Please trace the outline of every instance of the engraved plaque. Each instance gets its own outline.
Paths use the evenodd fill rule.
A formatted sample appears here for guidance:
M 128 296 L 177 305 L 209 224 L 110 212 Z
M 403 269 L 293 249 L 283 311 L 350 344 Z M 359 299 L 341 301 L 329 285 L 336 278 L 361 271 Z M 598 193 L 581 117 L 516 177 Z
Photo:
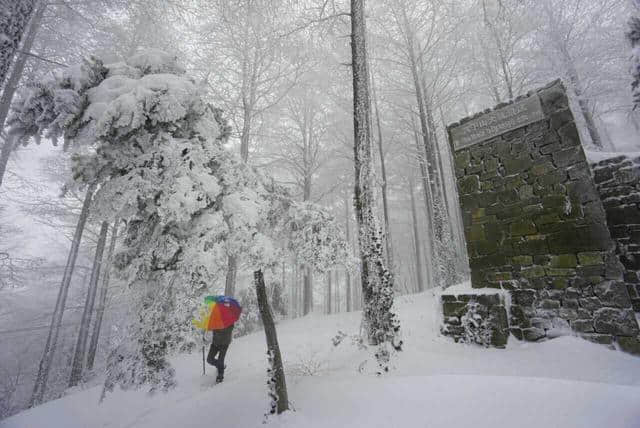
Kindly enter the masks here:
M 506 132 L 517 129 L 534 122 L 544 119 L 544 115 L 539 97 L 536 94 L 522 100 L 483 115 L 475 119 L 469 121 L 461 125 L 450 129 L 450 135 L 453 147 L 456 151 L 475 144 L 500 135 Z

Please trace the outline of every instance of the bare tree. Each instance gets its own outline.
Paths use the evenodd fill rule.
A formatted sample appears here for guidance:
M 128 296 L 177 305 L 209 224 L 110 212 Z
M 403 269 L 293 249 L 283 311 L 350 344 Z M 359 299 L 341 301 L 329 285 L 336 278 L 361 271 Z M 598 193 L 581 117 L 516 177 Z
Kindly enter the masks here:
M 88 216 L 92 198 L 96 187 L 92 185 L 87 190 L 81 213 L 79 217 L 64 273 L 57 298 L 47 339 L 41 360 L 39 365 L 38 372 L 30 402 L 30 408 L 42 402 L 47 386 L 47 382 L 53 361 L 61 325 L 70 283 L 74 270 L 80 244 Z

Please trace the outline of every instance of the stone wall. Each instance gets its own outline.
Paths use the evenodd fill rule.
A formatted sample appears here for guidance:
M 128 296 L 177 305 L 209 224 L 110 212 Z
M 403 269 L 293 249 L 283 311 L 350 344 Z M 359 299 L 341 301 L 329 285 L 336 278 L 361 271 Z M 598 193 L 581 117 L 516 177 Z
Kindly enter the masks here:
M 607 222 L 612 236 L 616 242 L 616 253 L 624 267 L 624 277 L 634 310 L 640 313 L 640 170 L 640 157 L 630 157 L 623 155 L 607 159 L 591 164 L 596 185 L 601 197 L 606 213 Z
M 464 120 L 447 128 L 454 153 L 456 174 L 471 270 L 471 281 L 474 288 L 500 288 L 510 290 L 512 299 L 509 316 L 510 331 L 516 338 L 533 341 L 572 331 L 589 340 L 603 344 L 624 343 L 625 348 L 636 346 L 639 331 L 626 287 L 622 280 L 623 270 L 615 254 L 615 244 L 606 225 L 605 212 L 590 172 L 563 86 L 559 81 L 513 102 Z M 491 136 L 507 126 L 510 130 L 497 136 Z
M 441 334 L 452 337 L 456 342 L 473 343 L 488 347 L 504 348 L 507 343 L 509 335 L 509 327 L 505 305 L 504 297 L 498 293 L 487 292 L 487 294 L 443 294 L 441 298 L 443 314 L 443 324 L 441 328 Z

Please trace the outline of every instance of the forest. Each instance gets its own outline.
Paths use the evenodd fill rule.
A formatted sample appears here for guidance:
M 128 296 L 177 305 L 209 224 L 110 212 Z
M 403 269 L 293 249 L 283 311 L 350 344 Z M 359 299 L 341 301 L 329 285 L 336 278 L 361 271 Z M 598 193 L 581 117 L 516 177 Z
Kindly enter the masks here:
M 640 423 L 640 165 L 640 0 L 0 0 L 0 427 L 195 426 L 247 427 L 265 424 L 286 427 L 492 426 L 635 427 Z M 221 354 L 214 359 L 219 327 L 212 328 L 214 307 L 226 312 L 231 304 L 239 308 Z M 535 134 L 539 122 L 554 136 Z M 495 338 L 501 327 L 510 341 Z

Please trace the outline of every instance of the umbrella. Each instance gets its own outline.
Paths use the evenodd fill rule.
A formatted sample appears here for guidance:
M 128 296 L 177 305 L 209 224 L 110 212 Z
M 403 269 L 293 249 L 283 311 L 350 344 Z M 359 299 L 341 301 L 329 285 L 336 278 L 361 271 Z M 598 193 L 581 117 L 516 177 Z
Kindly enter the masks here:
M 229 327 L 239 319 L 242 309 L 239 303 L 233 298 L 226 296 L 206 296 L 204 300 L 205 306 L 200 312 L 200 319 L 193 319 L 193 325 L 204 330 L 220 330 Z

